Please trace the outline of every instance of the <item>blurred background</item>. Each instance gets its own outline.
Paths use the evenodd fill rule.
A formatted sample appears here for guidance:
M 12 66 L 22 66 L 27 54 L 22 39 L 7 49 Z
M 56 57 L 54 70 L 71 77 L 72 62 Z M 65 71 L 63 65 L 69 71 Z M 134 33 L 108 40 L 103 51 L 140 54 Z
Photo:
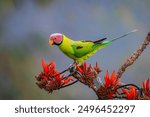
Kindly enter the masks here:
M 95 64 L 97 60 L 103 70 L 99 77 L 103 78 L 107 69 L 111 72 L 113 70 L 117 70 L 124 62 L 140 45 L 150 29 L 150 0 L 101 0 L 0 0 L 0 99 L 96 99 L 94 92 L 89 88 L 80 83 L 76 83 L 76 84 L 61 90 L 55 91 L 51 94 L 49 94 L 43 90 L 39 89 L 36 85 L 34 76 L 39 74 L 42 70 L 41 61 L 43 57 L 47 63 L 48 62 L 53 59 L 57 65 L 57 69 L 61 71 L 65 69 L 73 61 L 61 53 L 57 47 L 49 47 L 49 35 L 56 32 L 62 33 L 75 40 L 86 39 L 95 40 L 106 37 L 110 40 L 134 29 L 139 29 L 139 31 L 124 38 L 124 39 L 115 42 L 108 47 L 98 52 L 94 56 L 87 60 L 87 63 Z M 122 77 L 122 81 L 126 83 L 134 83 L 139 86 L 141 86 L 142 81 L 150 77 L 150 46 L 141 54 L 143 55 L 131 66 L 127 70 Z

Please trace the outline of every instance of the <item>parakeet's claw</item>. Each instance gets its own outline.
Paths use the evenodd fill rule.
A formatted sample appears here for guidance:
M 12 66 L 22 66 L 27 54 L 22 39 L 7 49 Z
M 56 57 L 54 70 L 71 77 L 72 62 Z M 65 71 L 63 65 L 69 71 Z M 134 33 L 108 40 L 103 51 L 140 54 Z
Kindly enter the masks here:
M 76 62 L 74 62 L 69 66 L 68 70 L 69 68 L 70 73 L 73 73 L 75 71 L 76 67 Z

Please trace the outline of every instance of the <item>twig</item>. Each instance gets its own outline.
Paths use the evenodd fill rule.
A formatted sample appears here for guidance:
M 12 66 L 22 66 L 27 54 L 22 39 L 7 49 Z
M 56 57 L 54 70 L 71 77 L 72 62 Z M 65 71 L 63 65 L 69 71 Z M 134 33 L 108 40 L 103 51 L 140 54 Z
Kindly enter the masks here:
M 71 83 L 61 87 L 59 88 L 64 88 L 74 84 L 78 82 L 78 80 L 75 80 L 75 81 Z
M 117 77 L 120 78 L 121 78 L 122 74 L 124 73 L 127 68 L 128 67 L 132 65 L 138 58 L 142 53 L 147 46 L 150 42 L 150 31 L 147 35 L 147 36 L 144 41 L 141 45 L 137 50 L 137 51 L 132 54 L 125 62 L 119 69 L 117 73 Z
M 136 88 L 137 90 L 141 90 L 139 87 L 134 84 L 124 84 L 126 85 L 122 85 L 117 88 L 117 89 L 124 88 L 128 86 L 132 86 Z
M 71 70 L 74 66 L 69 66 L 68 68 L 59 73 L 52 76 L 52 78 L 53 78 L 66 72 Z

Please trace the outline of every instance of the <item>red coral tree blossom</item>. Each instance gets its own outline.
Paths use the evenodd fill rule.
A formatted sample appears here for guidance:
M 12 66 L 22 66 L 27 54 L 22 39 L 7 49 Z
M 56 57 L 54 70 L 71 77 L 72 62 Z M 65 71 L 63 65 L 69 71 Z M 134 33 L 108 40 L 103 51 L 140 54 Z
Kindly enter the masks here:
M 99 67 L 97 62 L 96 65 L 95 64 L 94 69 L 91 64 L 89 65 L 85 64 L 87 63 L 85 62 L 80 66 L 76 65 L 76 68 L 77 72 L 78 73 L 74 74 L 75 78 L 79 79 L 78 80 L 86 85 L 87 85 L 92 88 L 93 87 L 94 89 L 95 86 L 94 81 L 98 76 L 98 75 L 101 71 L 100 67 Z
M 97 91 L 97 95 L 99 98 L 100 99 L 112 99 L 114 95 L 115 97 L 117 93 L 117 89 L 120 83 L 120 79 L 116 77 L 114 70 L 110 76 L 109 75 L 108 71 L 107 69 L 106 74 L 104 78 L 105 83 L 102 84 Z
M 54 90 L 55 90 L 59 89 L 63 87 L 72 81 L 73 79 L 70 77 L 65 78 L 64 75 L 60 75 L 60 72 L 59 71 L 55 69 L 55 65 L 54 61 L 52 61 L 48 64 L 47 65 L 44 61 L 44 59 L 42 59 L 42 63 L 43 71 L 37 76 L 34 77 L 37 79 L 36 85 L 37 84 L 40 88 L 44 88 L 46 91 L 51 92 Z
M 126 99 L 130 100 L 134 100 L 138 99 L 138 94 L 136 89 L 134 88 L 136 87 L 130 86 L 128 89 L 122 88 L 122 92 L 125 93 Z

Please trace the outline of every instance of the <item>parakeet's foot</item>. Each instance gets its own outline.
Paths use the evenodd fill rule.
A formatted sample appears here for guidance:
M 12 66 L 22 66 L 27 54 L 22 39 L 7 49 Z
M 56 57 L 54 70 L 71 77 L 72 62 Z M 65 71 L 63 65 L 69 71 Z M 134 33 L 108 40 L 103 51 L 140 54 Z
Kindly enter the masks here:
M 64 73 L 68 71 L 72 74 L 72 72 L 73 74 L 76 68 L 76 62 L 74 62 L 70 65 L 69 66 L 69 67 L 63 71 L 58 74 L 57 74 L 53 76 L 52 77 L 52 78 L 56 77 L 56 76 Z
M 75 67 L 75 66 L 77 63 L 75 60 L 73 63 L 69 65 L 69 68 Z
M 76 69 L 76 66 L 77 62 L 75 61 L 71 64 L 70 64 L 68 68 L 71 73 Z

